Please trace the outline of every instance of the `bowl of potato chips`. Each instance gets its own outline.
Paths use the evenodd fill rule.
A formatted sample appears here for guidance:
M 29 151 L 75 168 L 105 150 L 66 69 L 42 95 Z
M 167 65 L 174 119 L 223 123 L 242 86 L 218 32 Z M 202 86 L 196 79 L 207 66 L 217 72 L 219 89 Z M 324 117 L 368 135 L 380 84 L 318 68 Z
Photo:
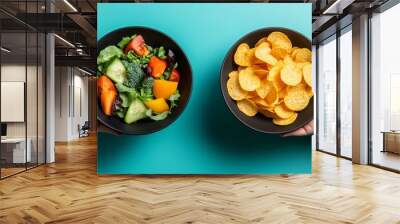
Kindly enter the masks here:
M 300 33 L 284 28 L 263 28 L 247 34 L 238 40 L 227 53 L 222 66 L 220 74 L 221 89 L 226 103 L 231 112 L 245 125 L 257 131 L 266 133 L 279 134 L 290 132 L 302 127 L 313 119 L 312 64 L 311 41 Z

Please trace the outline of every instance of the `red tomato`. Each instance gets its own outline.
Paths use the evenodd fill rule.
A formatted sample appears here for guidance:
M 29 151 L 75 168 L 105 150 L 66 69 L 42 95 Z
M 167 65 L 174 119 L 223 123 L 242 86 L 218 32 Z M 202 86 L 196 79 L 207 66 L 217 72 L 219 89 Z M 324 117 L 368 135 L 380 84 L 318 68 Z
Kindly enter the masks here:
M 150 52 L 149 51 L 145 45 L 145 42 L 142 36 L 141 35 L 137 35 L 137 36 L 133 38 L 127 46 L 126 45 L 125 51 L 126 55 L 129 51 L 133 50 L 136 54 L 140 56 L 146 55 Z
M 169 81 L 172 81 L 179 82 L 180 78 L 180 76 L 179 72 L 175 69 L 173 69 L 169 78 Z

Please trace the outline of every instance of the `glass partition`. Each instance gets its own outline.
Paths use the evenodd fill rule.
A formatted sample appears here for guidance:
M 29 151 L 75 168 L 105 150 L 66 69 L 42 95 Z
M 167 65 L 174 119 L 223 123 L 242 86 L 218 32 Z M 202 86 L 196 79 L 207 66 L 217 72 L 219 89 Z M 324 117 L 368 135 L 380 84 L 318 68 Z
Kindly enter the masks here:
M 27 93 L 26 103 L 27 123 L 27 150 L 30 151 L 30 160 L 27 164 L 27 168 L 33 167 L 37 165 L 38 155 L 37 149 L 38 149 L 37 139 L 37 135 L 38 119 L 37 120 L 38 112 L 38 101 L 37 103 L 38 95 L 37 81 L 38 77 L 38 69 L 37 65 L 38 61 L 38 51 L 37 46 L 38 36 L 36 32 L 27 32 L 27 51 L 28 55 L 27 68 L 27 85 L 26 89 Z
M 319 45 L 318 50 L 318 90 L 317 94 L 318 100 L 318 134 L 317 138 L 318 144 L 318 149 L 327 152 L 336 154 L 336 83 L 336 37 L 334 36 Z
M 27 68 L 26 61 L 27 57 L 26 44 L 26 32 L 12 32 L 4 33 L 1 34 L 1 84 L 1 122 L 2 126 L 1 153 L 1 162 L 2 160 L 1 173 L 2 177 L 6 177 L 25 170 L 26 168 L 26 163 L 31 161 L 31 149 L 27 143 L 26 138 L 27 129 L 26 122 L 25 104 L 26 94 L 26 82 Z
M 1 133 L 0 156 L 0 179 L 4 178 L 37 166 L 37 165 L 45 163 L 45 69 L 45 61 L 46 57 L 45 46 L 46 42 L 44 34 L 34 28 L 15 18 L 10 14 L 6 14 L 0 11 L 0 56 L 0 79 L 1 83 L 0 88 L 1 95 L 0 102 Z M 14 9 L 16 14 L 23 16 L 25 12 L 32 13 L 38 13 L 43 11 L 42 5 L 45 1 L 0 1 L 0 7 L 5 7 Z M 13 25 L 9 25 L 11 20 Z

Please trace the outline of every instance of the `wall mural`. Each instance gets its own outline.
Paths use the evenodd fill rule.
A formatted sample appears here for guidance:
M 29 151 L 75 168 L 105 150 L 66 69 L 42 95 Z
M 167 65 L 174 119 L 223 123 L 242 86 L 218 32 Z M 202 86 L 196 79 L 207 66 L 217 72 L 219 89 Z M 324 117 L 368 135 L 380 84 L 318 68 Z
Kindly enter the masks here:
M 232 4 L 155 4 L 120 4 L 100 3 L 98 7 L 98 55 L 97 60 L 98 118 L 100 125 L 98 132 L 98 174 L 258 174 L 311 173 L 311 136 L 313 129 L 313 102 L 311 54 L 311 4 L 262 4 L 258 3 Z

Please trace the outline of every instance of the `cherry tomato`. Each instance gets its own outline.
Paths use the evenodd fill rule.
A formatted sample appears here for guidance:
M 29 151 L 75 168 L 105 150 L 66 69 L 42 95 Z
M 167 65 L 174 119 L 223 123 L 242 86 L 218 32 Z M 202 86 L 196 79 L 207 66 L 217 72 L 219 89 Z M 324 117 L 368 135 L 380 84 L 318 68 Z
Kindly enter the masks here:
M 179 72 L 175 69 L 173 69 L 169 78 L 169 81 L 174 81 L 179 82 L 180 78 L 180 76 Z

